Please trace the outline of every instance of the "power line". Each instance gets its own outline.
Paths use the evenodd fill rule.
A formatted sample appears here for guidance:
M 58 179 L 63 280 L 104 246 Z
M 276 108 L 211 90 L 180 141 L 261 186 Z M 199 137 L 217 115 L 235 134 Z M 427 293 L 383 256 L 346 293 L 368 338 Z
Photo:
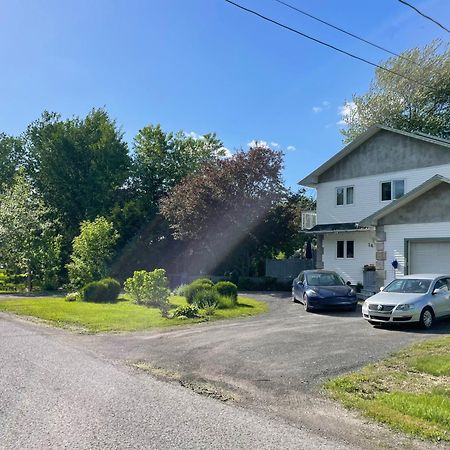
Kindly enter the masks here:
M 287 7 L 299 13 L 319 22 L 339 31 L 347 35 L 359 40 L 376 48 L 414 64 L 420 67 L 423 67 L 416 62 L 400 54 L 394 52 L 386 48 L 355 34 L 328 22 L 315 16 L 292 5 L 281 0 L 274 0 L 274 1 Z
M 425 18 L 431 21 L 444 30 L 448 33 L 450 33 L 450 30 L 442 24 L 437 21 L 431 17 L 422 12 L 417 8 L 413 5 L 403 0 L 397 0 L 401 3 L 409 7 L 414 10 L 420 15 Z
M 410 78 L 407 76 L 372 62 L 364 58 L 351 53 L 345 50 L 339 48 L 333 45 L 313 37 L 302 32 L 274 20 L 255 11 L 245 7 L 241 5 L 230 0 L 223 0 L 226 2 L 240 9 L 256 16 L 262 19 L 310 40 L 339 52 L 348 56 L 352 58 L 363 62 L 384 71 L 388 72 L 429 89 L 431 89 L 429 86 L 417 80 Z

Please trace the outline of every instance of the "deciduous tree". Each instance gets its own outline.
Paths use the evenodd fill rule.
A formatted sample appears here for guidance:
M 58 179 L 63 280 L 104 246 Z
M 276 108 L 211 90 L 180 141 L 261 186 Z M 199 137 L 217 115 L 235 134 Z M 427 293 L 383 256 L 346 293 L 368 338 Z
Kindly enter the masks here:
M 450 138 L 450 49 L 448 45 L 440 52 L 440 42 L 436 41 L 422 48 L 415 48 L 402 53 L 401 57 L 393 57 L 385 62 L 384 66 L 392 71 L 405 76 L 404 78 L 380 69 L 376 69 L 375 78 L 371 84 L 367 93 L 353 96 L 353 102 L 347 105 L 347 114 L 344 118 L 347 127 L 341 130 L 345 141 L 349 142 L 372 125 L 379 124 L 411 132 L 421 132 L 446 138 Z

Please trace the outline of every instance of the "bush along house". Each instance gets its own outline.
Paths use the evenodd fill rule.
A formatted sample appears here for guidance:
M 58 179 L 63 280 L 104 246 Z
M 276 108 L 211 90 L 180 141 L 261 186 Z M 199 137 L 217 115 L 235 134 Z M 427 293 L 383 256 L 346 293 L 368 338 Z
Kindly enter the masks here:
M 372 127 L 362 134 L 318 168 L 303 179 L 298 184 L 317 189 L 317 224 L 305 232 L 315 234 L 317 241 L 317 267 L 336 271 L 346 280 L 353 284 L 362 283 L 367 293 L 374 292 L 394 279 L 408 274 L 421 273 L 441 273 L 450 274 L 450 141 L 420 133 L 406 132 L 378 125 Z

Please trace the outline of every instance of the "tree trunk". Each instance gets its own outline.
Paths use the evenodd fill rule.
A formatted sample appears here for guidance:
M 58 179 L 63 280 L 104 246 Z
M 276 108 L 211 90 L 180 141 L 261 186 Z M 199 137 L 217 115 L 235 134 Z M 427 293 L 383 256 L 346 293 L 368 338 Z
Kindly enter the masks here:
M 28 262 L 27 269 L 27 291 L 31 293 L 32 291 L 32 273 L 31 266 Z

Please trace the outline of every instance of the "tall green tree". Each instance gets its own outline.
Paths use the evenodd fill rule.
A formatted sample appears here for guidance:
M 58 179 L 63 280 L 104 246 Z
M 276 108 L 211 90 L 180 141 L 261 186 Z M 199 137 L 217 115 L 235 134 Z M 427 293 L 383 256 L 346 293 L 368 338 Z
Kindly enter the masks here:
M 57 279 L 60 267 L 61 236 L 56 233 L 56 224 L 51 218 L 51 211 L 24 176 L 22 171 L 15 176 L 13 185 L 0 197 L 0 260 L 3 266 L 12 273 L 27 273 L 27 288 L 31 292 L 34 279 L 39 279 L 45 288 L 57 288 Z
M 176 133 L 164 132 L 159 125 L 149 125 L 140 130 L 134 140 L 134 180 L 136 193 L 148 204 L 156 204 L 168 191 L 185 177 L 195 172 L 205 163 L 224 155 L 223 143 L 213 134 L 206 134 L 200 137 L 192 137 L 180 131 Z
M 353 95 L 353 103 L 347 104 L 347 113 L 344 118 L 347 127 L 341 130 L 344 137 L 345 142 L 349 142 L 372 125 L 379 124 L 411 132 L 421 132 L 446 138 L 450 138 L 450 46 L 446 46 L 440 52 L 441 44 L 438 40 L 422 48 L 415 48 L 402 53 L 401 57 L 394 57 L 387 60 L 383 65 L 392 71 L 405 76 L 404 78 L 380 69 L 376 69 L 375 76 L 366 94 L 360 95 Z
M 14 176 L 17 170 L 23 162 L 23 144 L 20 138 L 15 137 L 0 133 L 0 193 L 12 185 L 14 178 Z
M 113 256 L 116 243 L 119 236 L 112 223 L 103 217 L 99 217 L 92 221 L 82 221 L 80 228 L 80 233 L 73 239 L 73 251 L 71 255 L 71 261 L 67 266 L 70 282 L 73 287 L 80 288 L 92 281 L 97 281 L 105 277 L 108 273 L 109 264 Z
M 30 125 L 25 133 L 26 153 L 27 160 L 26 167 L 35 187 L 42 195 L 46 203 L 57 213 L 69 241 L 75 235 L 81 221 L 93 219 L 99 215 L 107 214 L 118 199 L 129 175 L 130 158 L 128 154 L 128 148 L 121 131 L 104 109 L 94 109 L 84 118 L 77 117 L 63 121 L 58 114 L 44 112 L 40 119 Z

